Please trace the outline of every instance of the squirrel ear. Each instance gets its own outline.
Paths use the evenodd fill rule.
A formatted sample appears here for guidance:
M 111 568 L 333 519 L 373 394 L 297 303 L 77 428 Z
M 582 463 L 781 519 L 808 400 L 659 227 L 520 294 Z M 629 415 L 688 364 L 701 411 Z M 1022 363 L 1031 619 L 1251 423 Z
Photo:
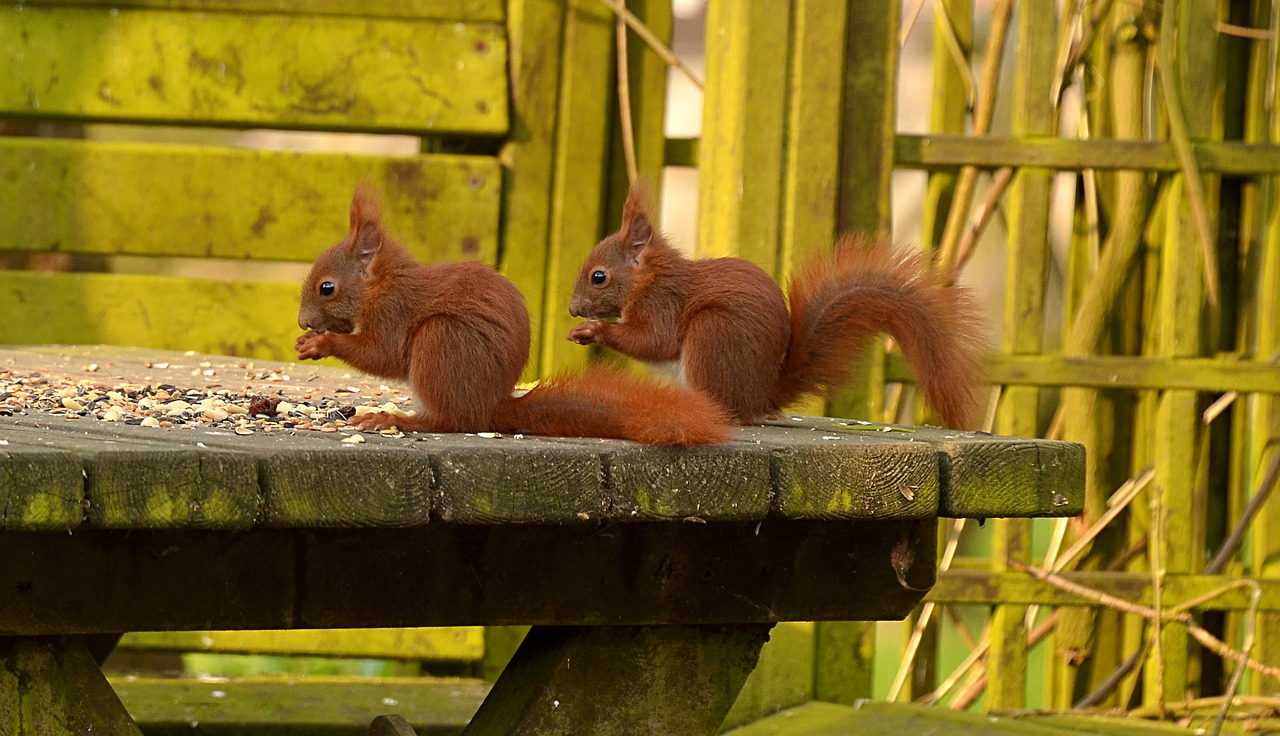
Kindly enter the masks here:
M 653 239 L 653 228 L 647 214 L 643 212 L 637 212 L 627 222 L 625 228 L 623 246 L 627 256 L 633 263 L 638 263 L 642 252 Z
M 369 275 L 371 265 L 382 245 L 383 237 L 379 223 L 375 221 L 367 221 L 360 224 L 355 238 L 352 244 L 352 252 L 361 266 L 361 273 L 365 276 Z

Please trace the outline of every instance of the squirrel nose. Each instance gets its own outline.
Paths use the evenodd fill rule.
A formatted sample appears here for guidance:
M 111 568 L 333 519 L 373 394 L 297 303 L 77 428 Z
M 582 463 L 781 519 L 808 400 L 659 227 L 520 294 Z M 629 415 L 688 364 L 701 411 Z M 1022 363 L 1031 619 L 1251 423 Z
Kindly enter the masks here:
M 583 303 L 577 298 L 571 299 L 569 310 L 572 317 L 586 317 L 583 313 L 584 309 Z

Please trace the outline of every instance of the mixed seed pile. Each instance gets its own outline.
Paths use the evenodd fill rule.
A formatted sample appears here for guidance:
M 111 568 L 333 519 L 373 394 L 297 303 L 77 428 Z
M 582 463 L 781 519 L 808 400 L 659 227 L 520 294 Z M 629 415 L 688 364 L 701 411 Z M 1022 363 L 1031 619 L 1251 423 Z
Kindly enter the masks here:
M 256 369 L 252 363 L 215 367 L 204 361 L 191 369 L 149 362 L 143 366 L 156 374 L 190 374 L 192 383 L 206 383 L 204 388 L 184 388 L 174 383 L 178 378 L 136 384 L 97 380 L 98 364 L 83 365 L 84 379 L 57 372 L 32 371 L 0 367 L 0 416 L 23 415 L 33 411 L 74 419 L 82 418 L 161 428 L 181 427 L 218 428 L 244 435 L 281 431 L 308 430 L 333 433 L 348 428 L 350 417 L 372 411 L 385 411 L 404 417 L 412 415 L 403 407 L 410 401 L 399 389 L 383 386 L 374 389 L 351 386 L 334 388 L 332 392 L 351 400 L 342 401 L 301 385 L 280 368 Z M 243 385 L 236 389 L 226 388 L 228 383 L 241 384 L 227 373 L 242 371 Z M 384 436 L 403 436 L 396 430 L 386 430 Z

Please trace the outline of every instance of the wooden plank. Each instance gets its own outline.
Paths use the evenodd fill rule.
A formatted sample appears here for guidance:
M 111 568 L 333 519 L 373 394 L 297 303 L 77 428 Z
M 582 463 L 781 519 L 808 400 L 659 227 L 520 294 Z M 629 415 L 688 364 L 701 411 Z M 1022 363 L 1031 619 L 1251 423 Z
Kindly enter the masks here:
M 1258 197 L 1258 219 L 1263 225 L 1257 229 L 1258 239 L 1252 247 L 1257 249 L 1257 266 L 1248 280 L 1256 279 L 1254 313 L 1256 335 L 1253 347 L 1262 355 L 1271 355 L 1280 350 L 1280 249 L 1273 244 L 1280 242 L 1280 178 L 1273 176 L 1260 182 Z M 1257 488 L 1265 472 L 1264 458 L 1268 449 L 1275 454 L 1280 436 L 1280 402 L 1273 396 L 1257 397 L 1250 418 L 1252 446 L 1247 448 L 1251 465 L 1245 481 L 1252 488 Z M 1259 574 L 1272 578 L 1280 577 L 1280 512 L 1280 505 L 1271 502 L 1252 526 L 1252 552 L 1241 555 L 1242 559 L 1250 561 Z M 1280 615 L 1268 614 L 1258 620 L 1257 655 L 1264 661 L 1280 661 Z M 1269 140 L 1280 140 L 1280 118 L 1274 117 L 1265 101 L 1266 95 L 1250 94 L 1251 116 L 1260 123 L 1252 135 Z M 1259 88 L 1280 68 L 1280 61 L 1271 57 L 1268 50 L 1254 47 L 1253 52 L 1259 71 L 1251 76 Z M 1255 678 L 1249 684 L 1249 690 L 1256 694 L 1265 692 L 1267 686 Z M 1259 5 L 1254 11 L 1259 14 L 1270 12 Z
M 414 22 L 315 16 L 261 15 L 94 8 L 35 8 L 18 5 L 0 9 L 0 28 L 6 29 L 0 59 L 9 72 L 0 80 L 0 112 L 11 116 L 147 122 L 169 122 L 313 129 L 389 131 L 501 135 L 508 129 L 506 43 L 501 26 L 491 23 Z
M 64 431 L 10 424 L 2 430 L 11 443 L 52 449 L 79 456 L 84 468 L 84 521 L 87 526 L 102 528 L 195 528 L 246 529 L 257 523 L 261 509 L 256 462 L 244 453 L 215 451 L 190 444 L 170 444 L 144 439 L 115 438 L 109 442 Z
M 489 688 L 477 680 L 445 680 L 430 678 L 309 677 L 302 679 L 273 676 L 256 676 L 214 681 L 143 677 L 111 678 L 111 685 L 146 733 L 173 733 L 199 722 L 199 728 L 224 733 L 244 733 L 284 728 L 294 733 L 369 733 L 370 722 L 377 716 L 394 712 L 406 719 L 419 736 L 460 732 L 479 706 Z
M 298 3 L 287 0 L 23 0 L 26 6 L 77 6 L 115 8 L 151 8 L 181 10 L 248 13 L 274 13 L 316 15 L 350 15 L 364 17 L 376 17 L 473 21 L 501 21 L 504 17 L 503 0 L 387 0 L 374 4 L 352 0 L 309 0 L 305 3 Z
M 1095 355 L 1077 356 L 1058 354 L 1016 355 L 990 354 L 983 357 L 984 378 L 991 384 L 1035 386 L 1043 387 L 1076 386 L 1109 389 L 1181 389 L 1206 392 L 1280 393 L 1280 372 L 1275 364 L 1256 360 L 1236 360 L 1224 358 Z M 894 353 L 886 357 L 885 373 L 888 381 L 913 382 L 910 372 L 900 354 Z
M 895 162 L 899 167 L 909 169 L 943 169 L 968 165 L 989 169 L 1004 167 L 1031 167 L 1073 171 L 1084 169 L 1109 170 L 1134 170 L 1172 173 L 1180 169 L 1172 145 L 1168 141 L 1134 140 L 1119 138 L 1094 138 L 1085 140 L 1050 137 L 969 136 L 954 134 L 898 134 L 894 140 Z M 1198 163 L 1204 172 L 1232 175 L 1266 175 L 1280 172 L 1280 147 L 1273 144 L 1251 143 L 1236 141 L 1196 141 L 1192 146 Z
M 764 522 L 652 523 L 597 525 L 464 525 L 435 523 L 409 528 L 328 529 L 262 529 L 245 532 L 197 530 L 82 530 L 0 535 L 0 589 L 19 591 L 0 611 L 0 636 L 168 630 L 385 627 L 494 624 L 615 625 L 701 624 L 900 618 L 915 605 L 935 579 L 935 522 Z
M 84 482 L 80 458 L 71 452 L 28 444 L 10 437 L 4 428 L 0 428 L 0 529 L 52 530 L 76 528 L 84 519 Z
M 157 632 L 136 632 L 123 635 L 116 650 L 126 650 L 266 654 L 473 662 L 484 655 L 484 633 L 480 627 L 440 627 L 420 629 L 369 629 L 257 631 Z
M 699 209 L 697 254 L 702 257 L 739 256 L 753 262 L 776 277 L 779 273 L 779 227 L 783 161 L 779 138 L 785 124 L 787 58 L 791 23 L 790 11 L 766 4 L 719 1 L 708 4 L 706 27 L 707 71 L 699 165 Z
M 171 350 L 196 350 L 209 353 L 280 359 L 294 355 L 293 344 L 299 332 L 296 322 L 300 286 L 290 283 L 262 282 L 236 282 L 139 275 L 0 271 L 0 312 L 8 316 L 0 327 L 0 343 L 124 344 Z
M 774 456 L 774 508 L 781 517 L 799 519 L 859 518 L 864 519 L 919 519 L 937 516 L 940 487 L 937 448 L 928 442 L 914 441 L 911 433 L 855 431 L 833 421 L 816 419 L 795 422 L 785 447 L 752 427 L 741 430 L 744 440 L 759 442 L 772 449 Z
M 228 518 L 210 516 L 206 527 L 228 529 L 254 525 L 307 528 L 405 526 L 427 523 L 432 506 L 430 459 L 424 453 L 372 439 L 363 444 L 344 444 L 336 434 L 314 432 L 237 435 L 225 430 L 185 427 L 153 428 L 87 420 L 69 440 L 65 433 L 40 433 L 50 444 L 92 453 L 118 446 L 119 451 L 107 456 L 121 463 L 154 463 L 155 485 L 129 485 L 127 473 L 116 472 L 103 479 L 129 489 L 132 516 L 115 524 L 138 528 L 166 528 L 171 523 L 166 506 L 158 503 L 170 493 L 192 493 L 184 484 L 169 490 L 162 475 L 167 463 L 191 462 L 192 455 L 204 464 L 229 455 L 250 469 L 253 507 Z M 89 468 L 89 519 L 95 522 L 94 476 Z M 33 435 L 29 426 L 43 423 L 37 417 L 18 420 L 27 427 L 13 429 Z
M 7 663 L 0 670 L 0 728 L 6 733 L 25 736 L 56 736 L 74 733 L 83 734 L 94 733 L 142 736 L 140 732 L 102 674 L 83 642 L 56 638 L 0 638 L 0 659 Z
M 511 129 L 503 144 L 500 158 L 503 168 L 501 273 L 518 285 L 525 295 L 535 324 L 541 324 L 542 307 L 548 301 L 545 280 L 549 255 L 549 234 L 554 166 L 554 149 L 565 8 L 559 0 L 509 0 L 507 28 L 511 51 L 510 73 Z M 524 372 L 526 380 L 538 377 L 542 363 L 542 330 L 534 329 L 531 336 L 531 359 Z
M 401 157 L 282 152 L 180 145 L 157 145 L 26 138 L 0 138 L 0 198 L 11 204 L 0 211 L 0 250 L 96 254 L 309 261 L 346 234 L 351 193 L 357 182 L 366 181 L 382 194 L 385 223 L 394 237 L 421 261 L 470 260 L 497 263 L 501 176 L 497 161 L 490 157 L 441 155 Z
M 770 624 L 739 626 L 592 627 L 534 627 L 463 734 L 534 734 L 587 732 L 603 736 L 633 734 L 638 724 L 658 733 L 713 733 L 721 724 L 756 662 L 771 628 Z
M 938 581 L 925 599 L 939 602 L 982 605 L 994 600 L 1025 605 L 1078 606 L 1088 602 L 1078 596 L 1061 591 L 1020 572 L 995 573 L 976 569 L 955 569 L 938 575 Z M 1087 571 L 1062 573 L 1063 578 L 1139 605 L 1152 605 L 1151 576 L 1145 572 L 1121 572 Z M 1171 601 L 1187 601 L 1221 589 L 1239 578 L 1226 575 L 1203 575 L 1171 574 L 1165 578 L 1165 599 Z M 1237 589 L 1208 598 L 1197 610 L 1243 611 L 1249 606 L 1249 590 Z M 1257 582 L 1263 591 L 1260 610 L 1280 612 L 1280 581 L 1273 578 L 1250 578 Z
M 939 515 L 964 518 L 981 518 L 1032 516 L 1077 516 L 1084 508 L 1083 485 L 1086 467 L 1085 447 L 1076 443 L 989 437 L 962 436 L 940 443 L 943 464 Z
M 578 446 L 570 448 L 537 440 L 492 440 L 473 438 L 466 448 L 452 448 L 432 453 L 433 494 L 438 515 L 446 522 L 465 524 L 586 522 L 598 523 L 602 515 L 602 470 L 599 456 Z
M 1148 562 L 1155 575 L 1195 572 L 1202 567 L 1205 533 L 1202 516 L 1186 511 L 1194 508 L 1201 469 L 1198 450 L 1204 429 L 1196 393 L 1187 391 L 1165 391 L 1158 397 L 1153 445 L 1157 505 L 1153 505 Z M 1158 332 L 1154 345 L 1156 354 L 1164 358 L 1199 356 L 1216 336 L 1204 333 L 1203 322 L 1217 307 L 1204 305 L 1206 266 L 1190 200 L 1192 186 L 1183 173 L 1172 176 L 1158 280 Z M 1194 138 L 1220 138 L 1223 134 L 1213 111 L 1217 97 L 1217 45 L 1187 30 L 1217 22 L 1217 3 L 1188 0 L 1177 5 L 1177 13 L 1162 16 L 1160 44 L 1177 43 L 1168 52 L 1176 62 L 1163 78 L 1182 88 L 1163 104 L 1185 116 L 1188 135 Z M 1143 690 L 1147 701 L 1171 702 L 1183 697 L 1194 677 L 1189 670 L 1194 656 L 1185 633 L 1175 627 L 1164 627 L 1148 660 L 1150 671 L 1160 674 L 1143 680 Z M 1203 204 L 1212 229 L 1218 200 L 1216 180 L 1199 182 L 1207 199 Z M 1216 272 L 1209 275 L 1218 290 Z
M 731 520 L 762 520 L 771 512 L 771 457 L 753 444 L 734 443 L 727 447 L 679 449 L 624 446 L 605 454 L 604 476 L 608 479 L 604 494 L 604 518 L 637 521 L 688 521 L 692 523 Z
M 538 359 L 541 375 L 548 375 L 567 367 L 584 367 L 591 353 L 566 339 L 569 329 L 581 320 L 569 314 L 567 301 L 583 261 L 607 229 L 604 218 L 609 170 L 611 108 L 616 104 L 612 71 L 614 28 L 611 12 L 598 0 L 570 0 L 566 4 L 560 65 L 561 71 L 553 157 L 554 174 L 550 194 L 550 216 L 541 318 L 534 321 L 541 326 L 541 346 Z

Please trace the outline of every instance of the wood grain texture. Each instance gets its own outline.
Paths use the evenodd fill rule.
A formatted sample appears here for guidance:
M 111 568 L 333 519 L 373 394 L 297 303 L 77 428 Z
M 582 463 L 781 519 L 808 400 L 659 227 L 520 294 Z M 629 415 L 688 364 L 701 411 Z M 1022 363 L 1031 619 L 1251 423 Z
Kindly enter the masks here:
M 715 733 L 757 661 L 771 624 L 730 627 L 534 627 L 463 734 L 505 733 L 510 734 L 589 733 L 603 736 L 633 734 L 640 723 L 653 733 Z
M 940 516 L 975 518 L 1038 516 L 1075 516 L 1083 510 L 1083 481 L 1085 469 L 1084 447 L 1076 443 L 996 437 L 965 437 L 940 443 L 945 479 L 938 512 Z
M 308 262 L 347 233 L 351 191 L 362 180 L 380 191 L 387 230 L 420 261 L 475 260 L 493 264 L 497 259 L 501 173 L 496 159 L 482 156 L 434 155 L 403 157 L 287 152 L 180 145 L 0 137 L 0 196 L 11 205 L 0 210 L 0 250 L 93 254 L 275 260 Z
M 432 678 L 382 678 L 309 676 L 304 679 L 260 676 L 212 682 L 189 679 L 139 678 L 113 678 L 111 684 L 132 715 L 148 733 L 168 733 L 197 721 L 200 728 L 225 733 L 248 733 L 273 727 L 289 729 L 294 733 L 367 733 L 374 717 L 392 712 L 403 716 L 420 736 L 460 732 L 475 711 L 489 688 L 477 680 L 452 680 Z
M 84 482 L 80 457 L 72 452 L 44 447 L 36 443 L 28 443 L 0 428 L 0 529 L 55 530 L 78 527 L 84 518 Z
M 602 469 L 598 455 L 537 440 L 489 440 L 470 436 L 465 443 L 454 443 L 448 448 L 432 453 L 432 467 L 436 482 L 434 495 L 437 513 L 443 521 L 462 524 L 527 523 L 556 523 L 598 520 L 601 514 Z
M 714 521 L 763 519 L 769 513 L 771 500 L 770 457 L 758 448 L 735 443 L 728 447 L 704 447 L 687 450 L 668 448 L 651 448 L 632 445 L 607 453 L 605 457 L 607 484 L 606 518 L 627 521 L 687 520 L 691 523 Z
M 316 16 L 289 16 L 91 8 L 28 8 L 9 6 L 0 11 L 1 59 L 9 72 L 0 80 L 0 110 L 9 115 L 148 122 L 201 122 L 208 124 L 344 130 L 501 134 L 507 131 L 506 43 L 500 25 L 490 23 L 415 22 Z
M 344 527 L 398 527 L 427 523 L 430 514 L 431 476 L 428 459 L 418 452 L 391 447 L 359 445 L 343 446 L 335 442 L 330 449 L 317 449 L 302 453 L 277 454 L 261 461 L 264 500 L 263 521 L 264 525 L 307 528 Z
M 803 519 L 918 519 L 937 515 L 940 489 L 937 447 L 915 436 L 915 430 L 908 432 L 861 431 L 842 426 L 839 419 L 792 417 L 775 434 L 774 427 L 744 429 L 743 438 L 770 448 L 773 454 L 774 510 L 784 518 Z
M 246 454 L 198 447 L 195 443 L 172 444 L 145 439 L 130 439 L 120 436 L 104 441 L 101 437 L 86 435 L 53 425 L 42 428 L 10 425 L 4 427 L 5 436 L 20 438 L 24 444 L 52 449 L 79 456 L 84 474 L 84 521 L 87 526 L 103 528 L 201 528 L 246 529 L 258 522 L 261 503 L 256 463 Z

